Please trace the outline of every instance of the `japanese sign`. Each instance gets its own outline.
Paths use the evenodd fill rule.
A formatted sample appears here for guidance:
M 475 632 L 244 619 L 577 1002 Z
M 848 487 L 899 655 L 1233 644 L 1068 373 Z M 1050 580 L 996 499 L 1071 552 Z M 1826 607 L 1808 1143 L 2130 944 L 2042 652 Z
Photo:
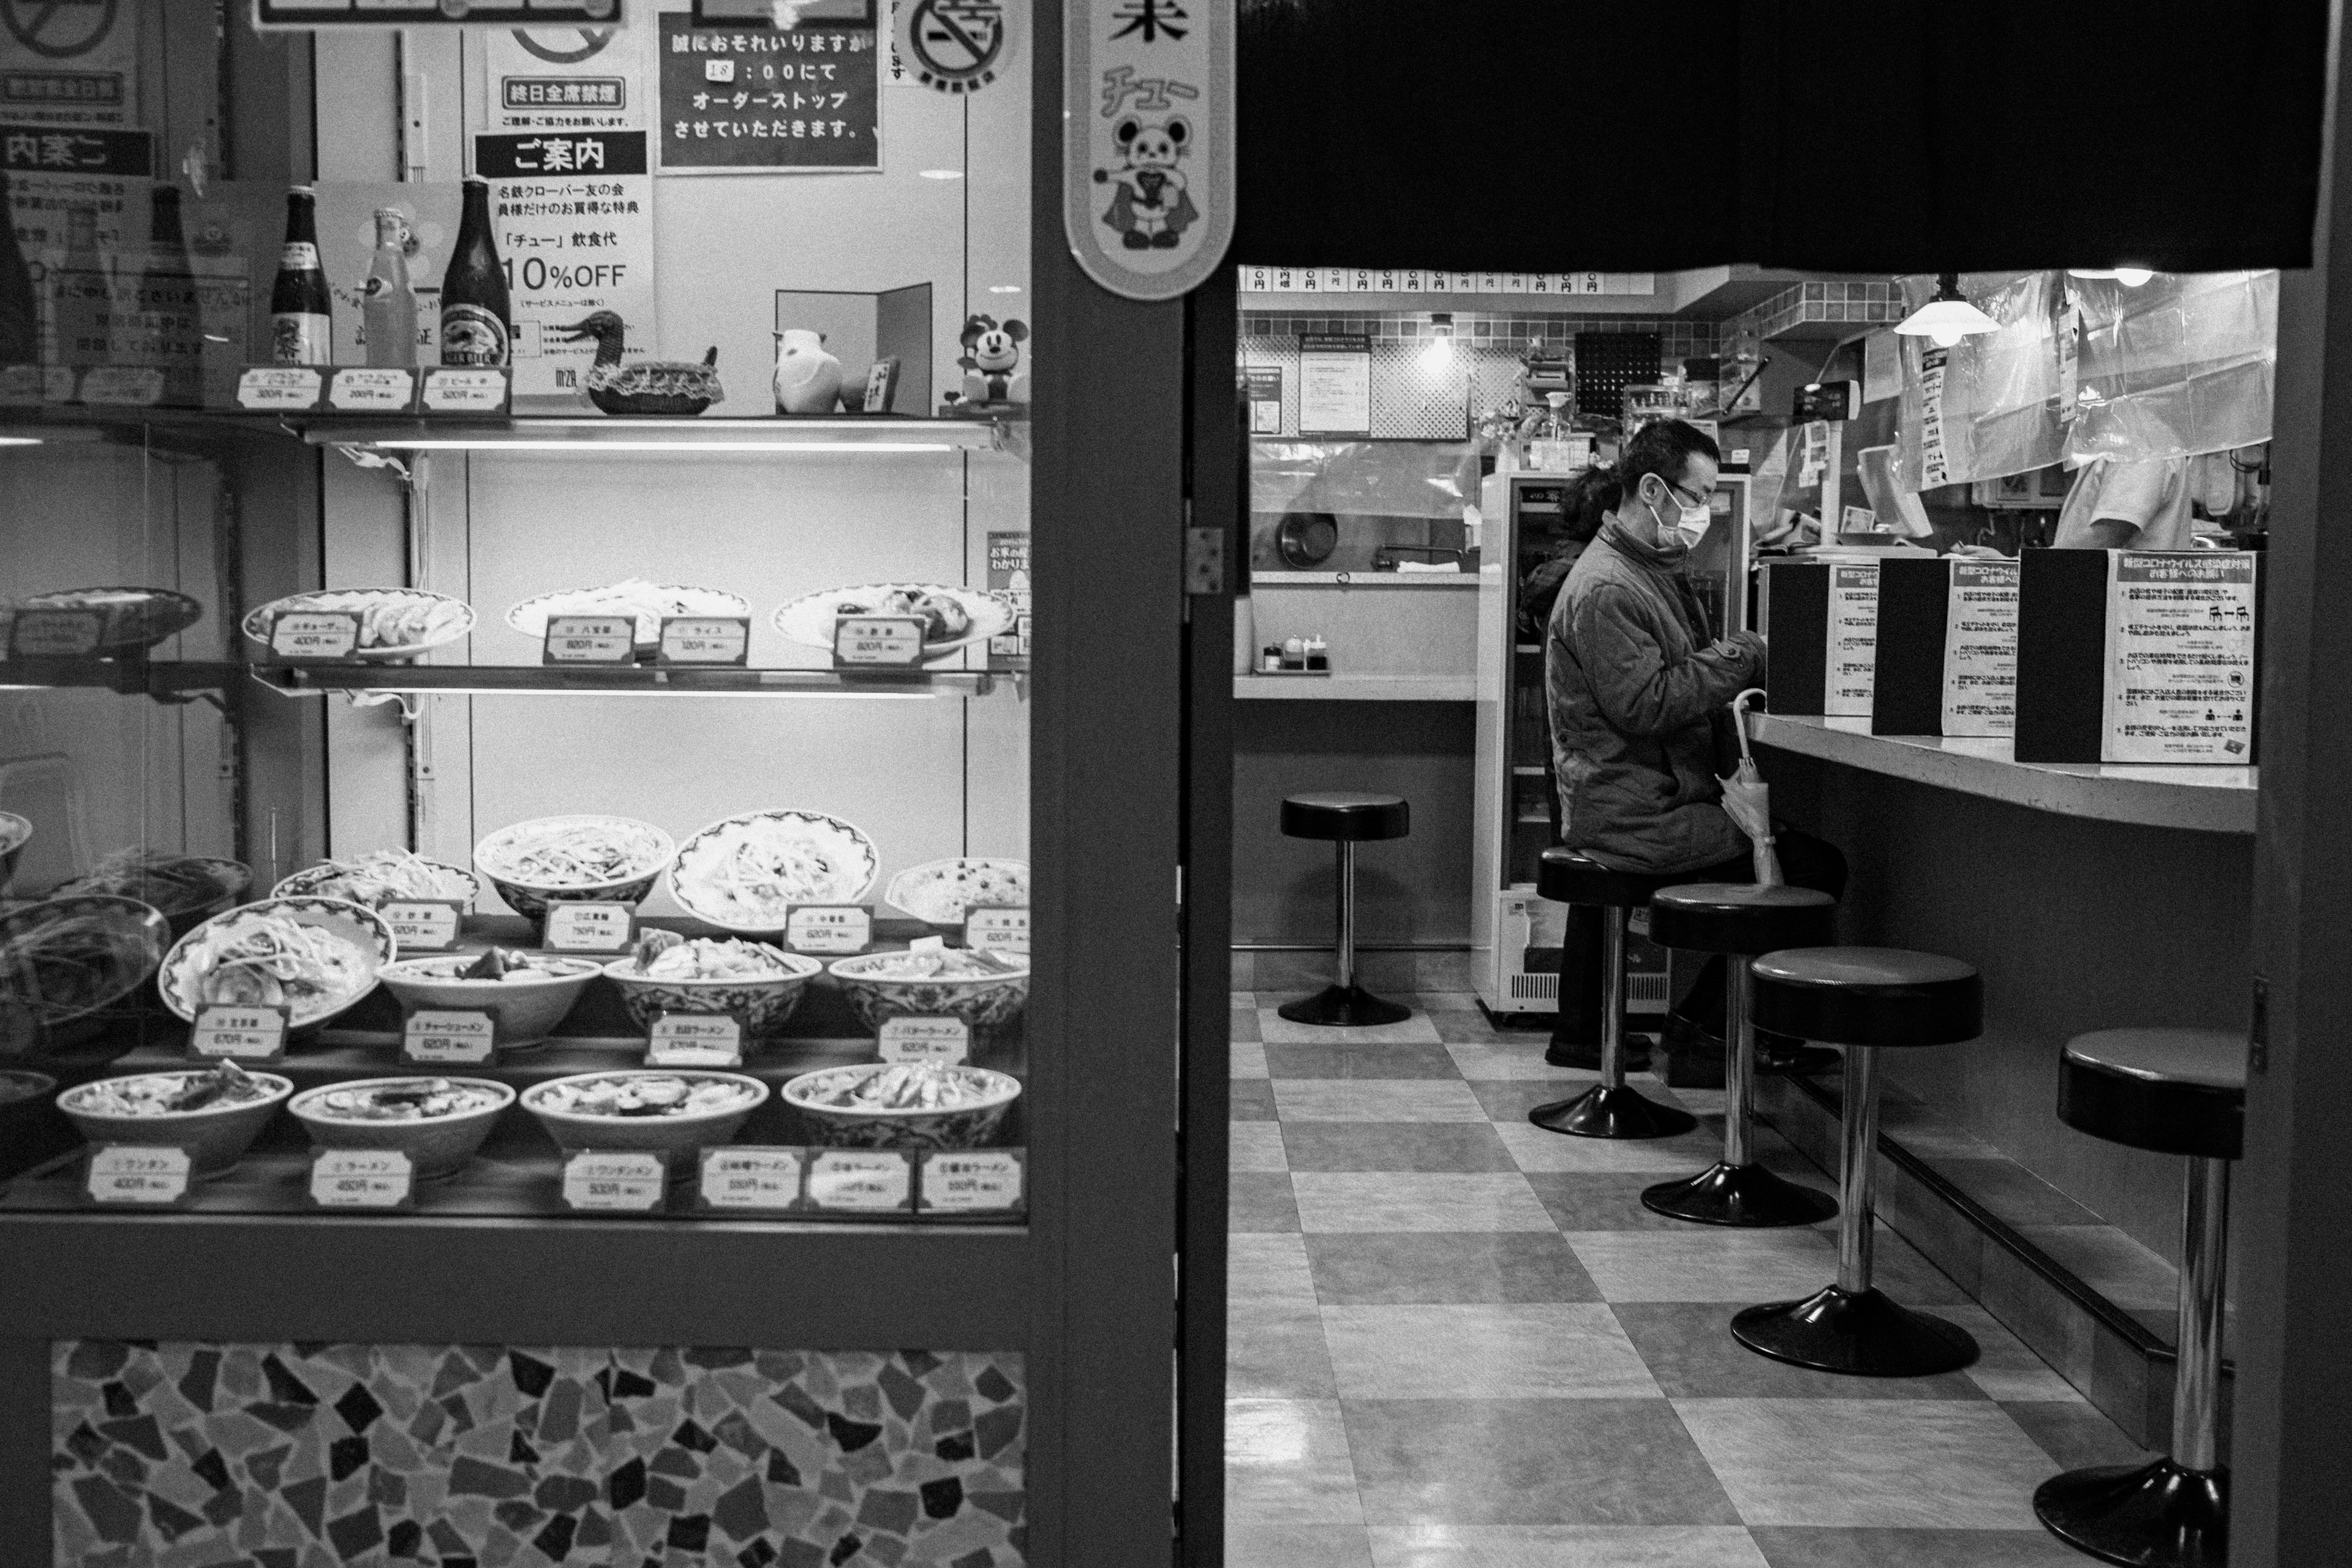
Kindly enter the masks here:
M 982 89 L 1003 74 L 1013 53 L 1013 9 L 1003 0 L 900 0 L 893 8 L 895 60 L 918 84 L 958 97 Z
M 2020 569 L 2016 562 L 1949 557 L 1950 582 L 1947 591 L 1941 732 L 1945 736 L 1995 736 L 2014 734 L 2019 625 Z
M 612 310 L 625 322 L 625 357 L 646 358 L 656 347 L 656 324 L 653 269 L 653 195 L 645 131 L 545 131 L 476 137 L 476 171 L 490 182 L 491 217 L 509 285 L 515 396 L 576 396 L 585 392 L 584 378 L 600 347 L 597 337 L 570 332 L 596 312 Z
M 149 7 L 107 0 L 0 0 L 0 118 L 55 124 L 134 125 L 139 119 L 141 19 Z
M 488 109 L 493 129 L 503 131 L 546 130 L 643 130 L 646 126 L 642 33 L 612 28 L 568 30 L 508 30 L 489 34 L 485 43 L 490 89 Z
M 513 0 L 467 4 L 466 0 L 253 0 L 255 26 L 265 28 L 309 28 L 333 24 L 356 24 L 402 27 L 439 24 L 478 26 L 488 25 L 550 26 L 572 23 L 618 23 L 622 14 L 622 0 Z
M 878 41 L 874 26 L 806 21 L 793 29 L 696 29 L 684 16 L 661 16 L 658 52 L 660 168 L 664 174 L 879 170 Z
M 1364 335 L 1307 334 L 1299 338 L 1299 434 L 1370 435 L 1371 428 L 1370 339 Z
M 2256 643 L 2255 580 L 2259 557 L 2247 552 L 2110 552 L 2105 652 L 2103 763 L 2246 763 L 2252 762 L 2253 665 Z
M 1655 274 L 1588 271 L 1546 272 L 1468 272 L 1440 269 L 1290 267 L 1249 265 L 1238 268 L 1240 292 L 1307 293 L 1385 293 L 1525 295 L 1538 297 L 1622 295 L 1649 296 L 1655 293 Z
M 1030 557 L 1031 535 L 1026 530 L 991 531 L 987 536 L 986 582 L 990 593 L 1009 602 L 1014 610 L 1014 624 L 989 640 L 989 668 L 992 670 L 1023 670 L 1030 668 L 1033 597 Z
M 1114 293 L 1139 300 L 1174 299 L 1198 286 L 1222 263 L 1234 223 L 1234 6 L 1211 0 L 1073 0 L 1065 21 L 1065 223 L 1073 251 L 1088 276 Z
M 1828 614 L 1828 662 L 1824 712 L 1829 716 L 1867 717 L 1871 714 L 1875 680 L 1878 571 L 1875 563 L 1852 564 L 1832 563 Z

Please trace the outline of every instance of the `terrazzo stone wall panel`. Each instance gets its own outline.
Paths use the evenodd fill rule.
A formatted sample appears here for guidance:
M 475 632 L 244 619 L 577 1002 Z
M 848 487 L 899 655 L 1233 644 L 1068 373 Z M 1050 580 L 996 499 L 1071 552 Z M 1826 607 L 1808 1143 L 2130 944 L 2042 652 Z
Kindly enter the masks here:
M 332 1344 L 202 1344 L 79 1341 L 52 1346 L 53 1549 L 56 1568 L 1016 1568 L 1024 1562 L 1024 1390 L 1020 1355 L 982 1352 L 814 1352 L 733 1348 L 617 1349 Z

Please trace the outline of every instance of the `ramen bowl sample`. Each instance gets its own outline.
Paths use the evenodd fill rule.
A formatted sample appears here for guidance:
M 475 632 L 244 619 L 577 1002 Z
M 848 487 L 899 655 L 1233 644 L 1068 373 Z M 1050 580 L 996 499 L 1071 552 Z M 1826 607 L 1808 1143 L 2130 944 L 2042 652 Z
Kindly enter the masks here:
M 1029 865 L 1024 861 L 1001 858 L 957 858 L 924 863 L 901 871 L 890 879 L 884 896 L 889 904 L 933 925 L 961 925 L 971 909 L 1026 907 L 1030 902 Z
M 834 961 L 827 972 L 844 992 L 849 1006 L 865 1026 L 877 1032 L 888 1019 L 904 1016 L 952 1016 L 974 1031 L 1003 1026 L 1019 1016 L 1026 1004 L 1030 971 L 1027 958 L 934 945 L 938 939 L 924 939 L 908 952 L 871 953 Z
M 112 1010 L 138 990 L 163 960 L 170 938 L 164 919 L 151 907 L 131 899 L 93 895 L 47 899 L 0 915 L 0 1001 L 29 1016 L 38 1029 L 38 1048 L 56 1049 L 75 1045 L 102 1031 Z
M 501 828 L 477 844 L 474 864 L 510 909 L 526 918 L 541 919 L 555 902 L 615 902 L 634 908 L 647 895 L 676 853 L 675 840 L 652 824 L 621 816 L 578 815 L 539 818 Z
M 247 1071 L 225 1061 L 211 1068 L 104 1079 L 77 1086 L 58 1096 L 58 1107 L 89 1142 L 167 1146 L 185 1151 L 194 1174 L 215 1173 L 236 1164 L 294 1089 L 289 1079 L 271 1073 Z
M 767 1083 L 744 1075 L 704 1070 L 648 1068 L 581 1074 L 550 1080 L 525 1090 L 521 1101 L 562 1150 L 648 1150 L 673 1159 L 691 1150 L 726 1144 L 771 1093 Z
M 709 825 L 686 840 L 670 868 L 671 895 L 689 914 L 726 929 L 757 935 L 784 931 L 790 909 L 795 905 L 856 903 L 863 900 L 878 876 L 880 858 L 871 839 L 856 826 L 825 814 L 801 809 L 777 809 L 740 814 Z
M 247 639 L 268 648 L 278 618 L 296 613 L 342 613 L 357 617 L 357 640 L 351 657 L 366 661 L 402 661 L 464 638 L 475 629 L 475 612 L 463 600 L 418 589 L 379 587 L 318 591 L 293 595 L 266 604 L 245 616 L 241 629 Z
M 164 1004 L 180 1018 L 193 1023 L 198 1009 L 208 1005 L 287 1006 L 289 1027 L 301 1031 L 322 1024 L 356 1004 L 373 988 L 380 968 L 396 955 L 396 941 L 386 921 L 373 909 L 346 900 L 312 897 L 267 899 L 234 909 L 204 923 L 176 942 L 164 959 L 157 980 Z
M 345 900 L 376 909 L 395 901 L 420 900 L 457 900 L 468 907 L 479 889 L 475 876 L 465 868 L 422 858 L 404 848 L 371 851 L 345 858 L 331 858 L 287 877 L 271 890 L 274 897 L 310 895 Z
M 51 896 L 103 894 L 137 900 L 162 912 L 175 941 L 205 921 L 234 906 L 249 890 L 253 879 L 249 868 L 236 860 L 127 848 L 103 858 L 89 872 L 58 886 Z
M 926 1150 L 961 1150 L 983 1147 L 995 1134 L 1023 1088 L 1019 1080 L 1005 1073 L 958 1064 L 879 1063 L 824 1068 L 797 1076 L 782 1086 L 782 1099 L 818 1130 L 818 1142 L 825 1146 Z
M 415 1180 L 431 1180 L 453 1174 L 477 1152 L 517 1093 L 505 1084 L 480 1079 L 415 1076 L 355 1080 L 310 1089 L 294 1098 L 288 1108 L 319 1148 L 397 1151 L 409 1156 Z
M 648 932 L 633 955 L 604 965 L 603 973 L 614 983 L 632 1020 L 640 1028 L 650 1028 L 656 1013 L 730 1014 L 743 1019 L 747 1034 L 757 1038 L 777 1035 L 797 1008 L 809 981 L 823 970 L 821 962 L 765 944 L 733 939 L 682 939 L 668 931 Z
M 487 1013 L 494 1018 L 499 1050 L 529 1048 L 543 1042 L 573 1007 L 602 967 L 595 961 L 494 948 L 490 952 L 402 960 L 383 966 L 377 976 L 406 1011 L 422 1009 Z

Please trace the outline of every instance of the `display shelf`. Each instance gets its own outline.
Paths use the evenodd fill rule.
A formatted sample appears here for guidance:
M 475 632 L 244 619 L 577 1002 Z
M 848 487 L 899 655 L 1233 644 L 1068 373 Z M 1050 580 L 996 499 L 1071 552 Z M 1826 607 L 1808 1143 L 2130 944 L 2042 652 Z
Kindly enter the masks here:
M 1383 677 L 1350 677 L 1338 674 L 1325 679 L 1240 675 L 1234 679 L 1234 697 L 1247 700 L 1307 700 L 1370 701 L 1470 701 L 1475 698 L 1475 680 L 1471 676 Z
M 0 659 L 0 689 L 35 689 L 62 688 L 100 688 L 128 695 L 144 695 L 167 700 L 202 691 L 222 689 L 237 679 L 244 666 L 222 661 L 155 661 L 142 658 L 108 658 Z
M 1007 447 L 1007 426 L 999 420 L 887 416 L 727 418 L 538 416 L 520 414 L 502 419 L 417 418 L 395 420 L 314 416 L 289 422 L 310 444 L 390 451 L 537 451 L 589 452 L 731 451 L 920 455 L 1002 450 Z
M 2256 828 L 2258 767 L 2018 763 L 2014 759 L 2011 739 L 1872 735 L 1867 719 L 1773 715 L 1750 711 L 1747 721 L 1754 742 L 1900 778 L 2067 816 L 2194 831 L 2252 834 Z
M 987 671 L 909 669 L 744 668 L 732 667 L 322 664 L 257 664 L 246 667 L 255 679 L 289 695 L 331 691 L 376 691 L 405 694 L 596 693 L 896 698 L 909 699 L 990 694 L 998 677 Z

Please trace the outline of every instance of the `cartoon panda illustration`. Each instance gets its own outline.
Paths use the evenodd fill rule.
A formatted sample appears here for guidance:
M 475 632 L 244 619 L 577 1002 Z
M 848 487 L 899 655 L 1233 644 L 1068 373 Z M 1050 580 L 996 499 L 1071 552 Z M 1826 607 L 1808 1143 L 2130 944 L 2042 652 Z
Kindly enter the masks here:
M 1180 114 L 1155 124 L 1132 115 L 1121 119 L 1113 133 L 1121 152 L 1118 167 L 1095 171 L 1095 183 L 1115 184 L 1116 190 L 1103 221 L 1119 234 L 1125 249 L 1176 248 L 1183 233 L 1201 215 L 1189 195 L 1187 177 L 1179 164 L 1190 149 L 1192 132 L 1188 121 Z

